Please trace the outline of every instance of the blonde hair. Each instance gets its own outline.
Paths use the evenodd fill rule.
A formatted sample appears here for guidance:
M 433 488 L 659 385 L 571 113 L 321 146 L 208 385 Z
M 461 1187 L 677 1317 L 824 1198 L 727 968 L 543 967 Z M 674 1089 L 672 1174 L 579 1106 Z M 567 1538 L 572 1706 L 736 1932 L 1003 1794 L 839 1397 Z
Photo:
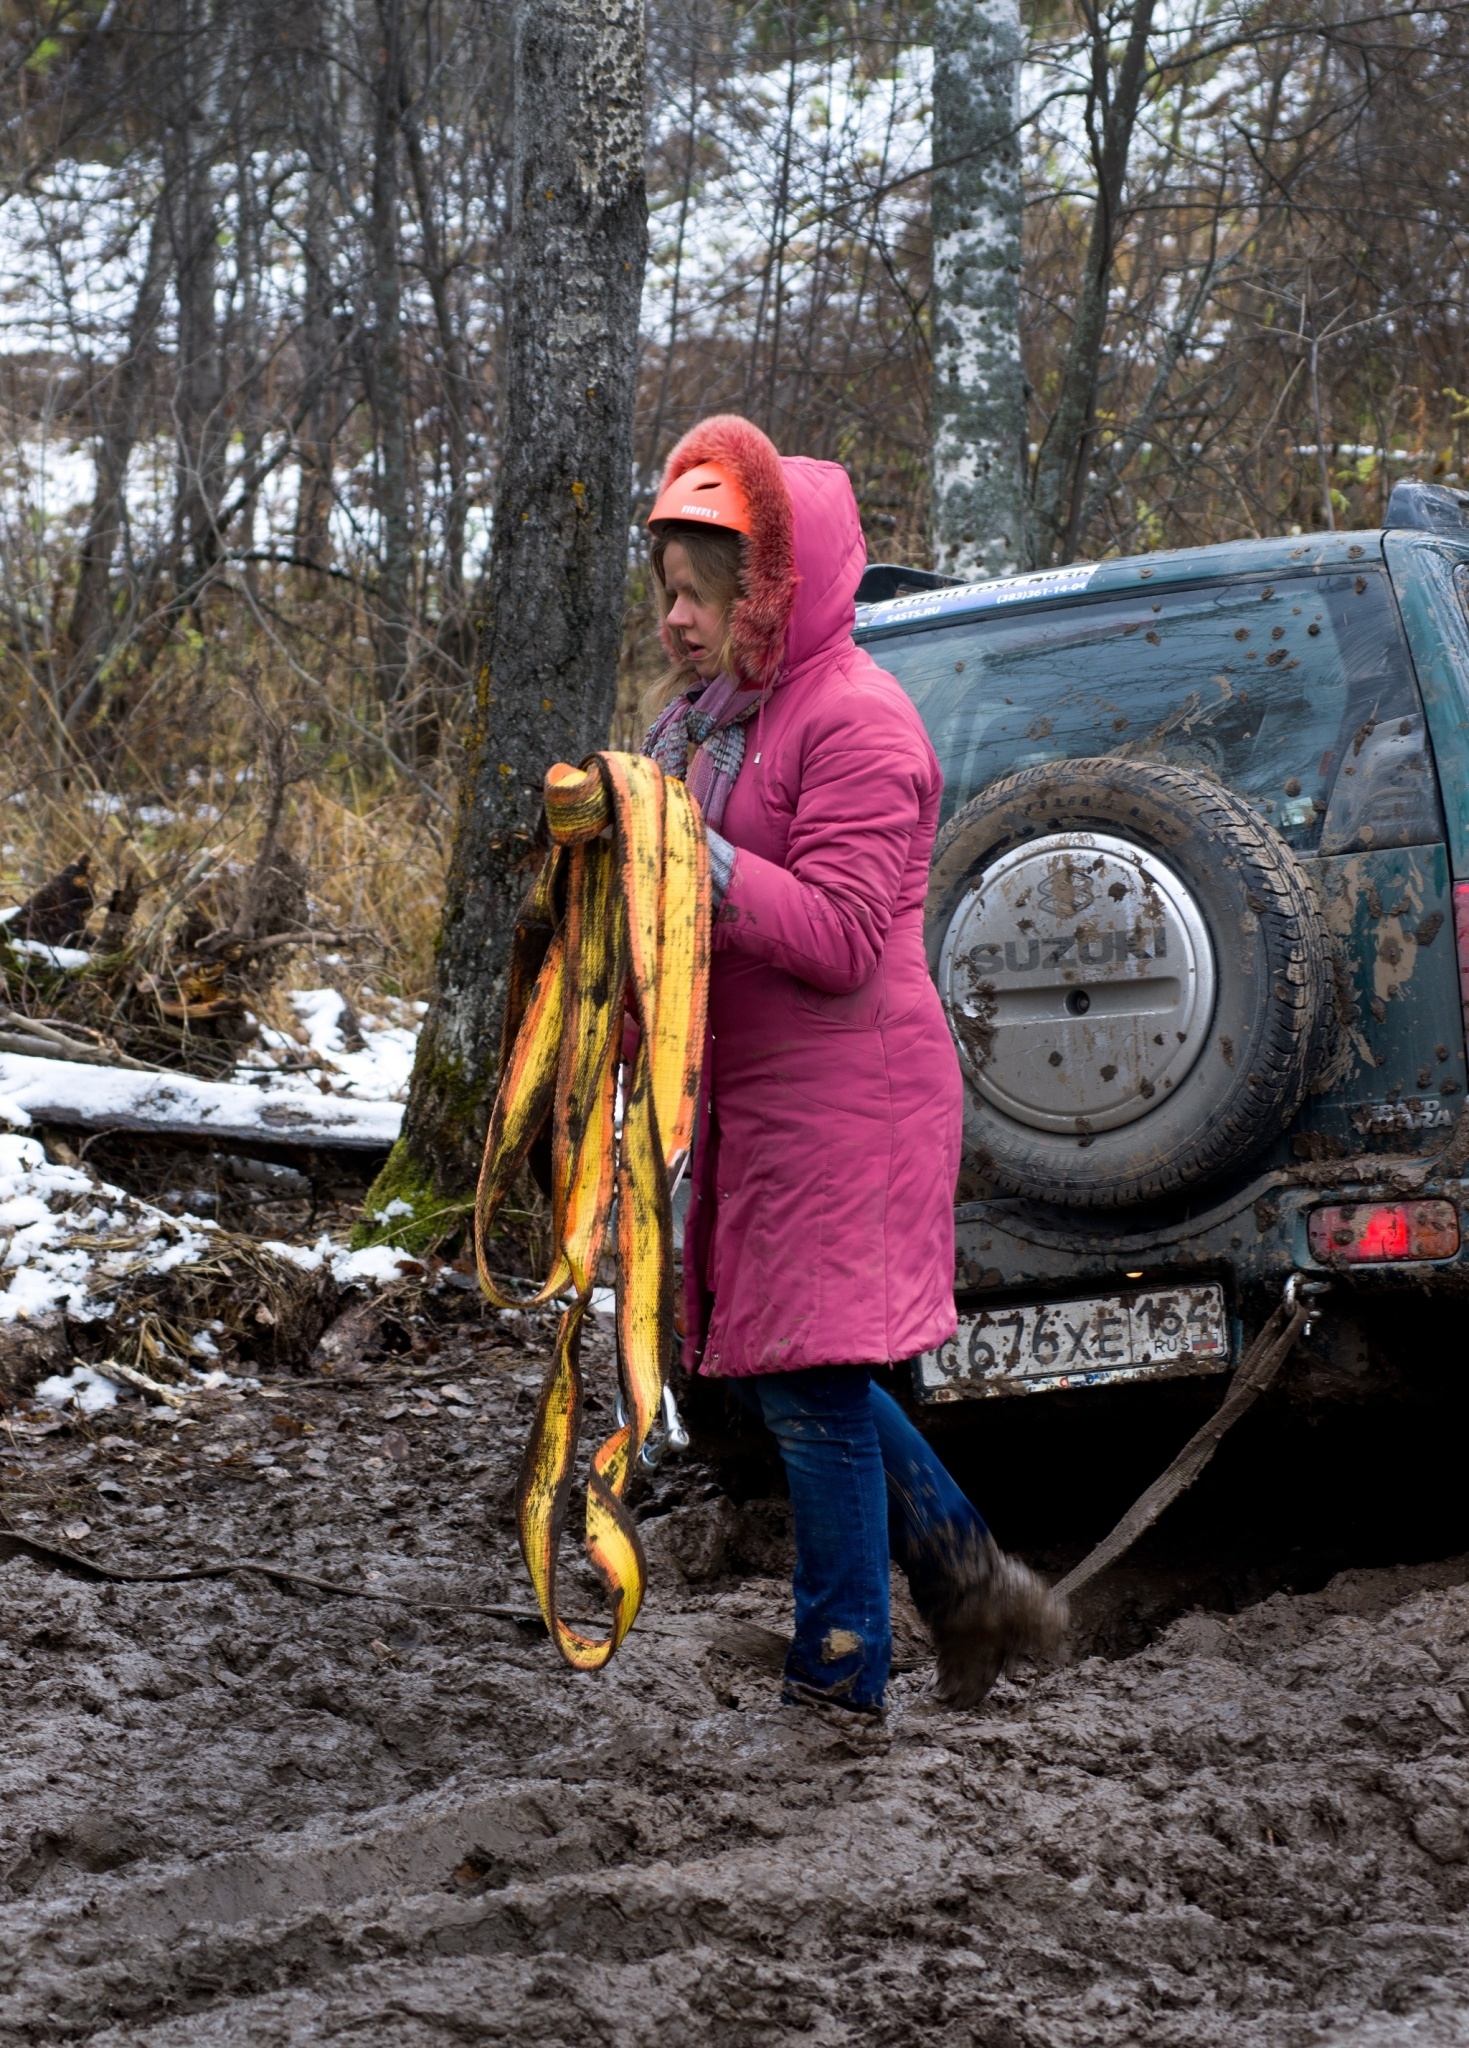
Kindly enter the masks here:
M 734 673 L 735 660 L 731 627 L 734 605 L 744 593 L 745 537 L 728 529 L 710 529 L 680 522 L 660 522 L 652 534 L 651 561 L 661 618 L 665 618 L 675 602 L 665 583 L 664 559 L 667 546 L 676 541 L 686 552 L 699 603 L 718 606 L 723 614 L 724 632 L 719 651 L 721 673 Z M 643 715 L 650 720 L 672 701 L 702 681 L 692 663 L 682 656 L 681 636 L 675 627 L 672 634 L 679 653 L 663 676 L 648 689 L 642 701 Z

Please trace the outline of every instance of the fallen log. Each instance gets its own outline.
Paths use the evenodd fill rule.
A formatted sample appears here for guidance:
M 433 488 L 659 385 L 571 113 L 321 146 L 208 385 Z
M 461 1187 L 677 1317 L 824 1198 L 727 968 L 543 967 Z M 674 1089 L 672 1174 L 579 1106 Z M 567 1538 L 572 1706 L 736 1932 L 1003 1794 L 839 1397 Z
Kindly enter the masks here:
M 0 1050 L 0 1123 L 20 1128 L 35 1124 L 100 1132 L 135 1132 L 159 1137 L 338 1151 L 387 1152 L 397 1137 L 403 1113 L 401 1104 L 326 1096 L 303 1087 L 272 1086 L 268 1092 L 250 1084 L 204 1080 L 182 1072 L 136 1071 Z

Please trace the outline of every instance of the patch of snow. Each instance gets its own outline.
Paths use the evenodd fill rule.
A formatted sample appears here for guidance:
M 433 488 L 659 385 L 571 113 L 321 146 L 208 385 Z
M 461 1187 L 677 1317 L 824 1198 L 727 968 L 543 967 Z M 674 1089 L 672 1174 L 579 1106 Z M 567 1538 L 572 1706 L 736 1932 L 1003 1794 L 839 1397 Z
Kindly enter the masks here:
M 340 1026 L 347 1003 L 339 990 L 330 988 L 296 991 L 288 999 L 307 1032 L 308 1041 L 314 1050 L 328 1055 L 344 1049 Z
M 37 1384 L 34 1397 L 44 1405 L 59 1410 L 71 1405 L 84 1414 L 93 1415 L 115 1406 L 121 1392 L 120 1385 L 89 1366 L 79 1365 L 66 1375 L 53 1375 Z
M 405 1098 L 416 1049 L 417 1029 L 373 1014 L 363 1014 L 357 1019 L 363 1050 L 348 1051 L 341 1028 L 348 1006 L 338 989 L 297 991 L 289 998 L 306 1032 L 311 1049 L 319 1055 L 335 1090 L 361 1100 L 396 1100 Z
M 401 1246 L 373 1246 L 356 1252 L 335 1243 L 324 1234 L 310 1248 L 281 1241 L 265 1241 L 263 1248 L 295 1264 L 305 1271 L 316 1271 L 327 1265 L 338 1285 L 343 1287 L 374 1283 L 391 1283 L 403 1277 L 405 1271 L 422 1270 L 421 1263 L 412 1252 Z
M 363 996 L 382 1006 L 383 1015 L 366 1010 L 354 1017 L 362 1047 L 349 1051 L 344 1030 L 349 1018 L 349 1004 L 338 988 L 294 990 L 288 998 L 302 1026 L 312 1059 L 309 1071 L 325 1080 L 333 1095 L 364 1102 L 396 1102 L 405 1100 L 415 1055 L 418 1029 L 428 1005 L 377 996 L 364 989 Z M 275 1077 L 281 1065 L 300 1061 L 302 1046 L 286 1034 L 264 1026 L 250 1058 L 236 1068 L 236 1081 L 249 1079 L 268 1097 L 281 1088 L 302 1087 L 300 1075 Z
M 274 1240 L 265 1240 L 263 1248 L 296 1265 L 304 1271 L 318 1271 L 334 1251 L 331 1240 L 323 1235 L 314 1246 L 293 1245 L 284 1241 Z
M 180 1241 L 166 1248 L 148 1261 L 147 1270 L 154 1274 L 165 1274 L 181 1265 L 196 1263 L 204 1249 L 204 1239 L 185 1226 Z M 200 1230 L 216 1229 L 216 1225 L 201 1219 L 198 1226 Z
M 0 1324 L 33 1320 L 60 1308 L 77 1321 L 97 1321 L 110 1316 L 114 1303 L 105 1297 L 131 1272 L 158 1274 L 196 1263 L 214 1250 L 219 1230 L 211 1221 L 177 1219 L 75 1169 L 51 1164 L 37 1140 L 0 1132 L 0 1239 L 8 1238 L 0 1265 Z M 341 1287 L 388 1283 L 422 1267 L 404 1247 L 380 1246 L 354 1252 L 323 1234 L 312 1247 L 272 1241 L 265 1248 L 307 1271 L 328 1268 Z M 193 1354 L 208 1361 L 221 1355 L 213 1337 L 200 1330 L 192 1339 Z
M 83 949 L 61 946 L 51 946 L 35 940 L 16 938 L 8 941 L 10 948 L 17 953 L 37 958 L 58 970 L 75 971 L 90 965 L 92 958 L 91 953 Z
M 111 1213 L 95 1201 L 95 1196 L 115 1197 L 117 1190 L 96 1190 L 89 1177 L 77 1169 L 51 1165 L 37 1140 L 0 1133 L 0 1230 L 10 1233 L 1 1270 L 11 1276 L 0 1296 L 0 1323 L 32 1320 L 60 1307 L 79 1320 L 94 1320 L 106 1313 L 105 1304 L 90 1297 L 94 1261 L 74 1241 L 79 1225 L 96 1231 L 112 1229 Z
M 293 1244 L 280 1240 L 264 1240 L 262 1248 L 295 1265 L 303 1271 L 318 1271 L 328 1262 L 335 1248 L 328 1237 L 323 1236 L 312 1246 Z
M 402 1247 L 374 1246 L 363 1250 L 338 1254 L 332 1264 L 333 1274 L 339 1285 L 345 1286 L 365 1282 L 390 1282 L 402 1277 L 405 1269 L 411 1270 L 420 1264 L 413 1254 Z
M 211 1082 L 183 1073 L 158 1074 L 9 1054 L 0 1055 L 0 1136 L 0 1325 L 36 1320 L 60 1309 L 79 1323 L 104 1320 L 114 1312 L 120 1285 L 130 1273 L 167 1273 L 210 1255 L 219 1242 L 218 1226 L 204 1219 L 174 1217 L 76 1168 L 53 1165 L 35 1138 L 21 1135 L 35 1123 L 117 1131 L 186 1129 L 198 1135 L 271 1144 L 297 1136 L 342 1145 L 386 1150 L 397 1136 L 420 1020 L 428 1007 L 362 989 L 356 1022 L 365 1050 L 348 1051 L 354 1013 L 338 989 L 296 991 L 290 999 L 330 1095 L 296 1067 L 303 1051 L 297 1038 L 262 1029 L 263 1064 L 229 1082 Z M 306 1271 L 326 1269 L 343 1288 L 388 1285 L 424 1267 L 405 1247 L 385 1244 L 355 1252 L 323 1235 L 312 1246 L 274 1241 L 264 1247 Z M 52 1376 L 59 1403 L 110 1405 L 105 1377 L 80 1366 L 75 1374 Z M 218 1343 L 203 1331 L 190 1334 L 193 1379 L 198 1385 L 247 1384 L 224 1373 Z M 90 956 L 79 949 L 47 948 L 26 940 L 21 947 L 60 966 L 85 965 Z M 382 1223 L 411 1215 L 411 1205 L 396 1199 L 381 1214 Z M 0 909 L 0 928 L 16 911 Z

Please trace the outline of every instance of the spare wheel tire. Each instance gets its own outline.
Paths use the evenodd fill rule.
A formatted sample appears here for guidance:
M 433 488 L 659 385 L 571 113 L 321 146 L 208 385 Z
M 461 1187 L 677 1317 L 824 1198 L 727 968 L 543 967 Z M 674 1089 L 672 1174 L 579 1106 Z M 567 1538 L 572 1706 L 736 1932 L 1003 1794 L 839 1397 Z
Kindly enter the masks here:
M 1330 984 L 1327 940 L 1306 874 L 1288 847 L 1252 809 L 1222 786 L 1182 768 L 1105 756 L 1036 766 L 990 785 L 952 818 L 937 840 L 925 920 L 929 956 L 966 1080 L 965 1149 L 968 1168 L 994 1188 L 1066 1206 L 1121 1206 L 1155 1199 L 1228 1172 L 1281 1132 L 1297 1111 L 1322 1046 Z

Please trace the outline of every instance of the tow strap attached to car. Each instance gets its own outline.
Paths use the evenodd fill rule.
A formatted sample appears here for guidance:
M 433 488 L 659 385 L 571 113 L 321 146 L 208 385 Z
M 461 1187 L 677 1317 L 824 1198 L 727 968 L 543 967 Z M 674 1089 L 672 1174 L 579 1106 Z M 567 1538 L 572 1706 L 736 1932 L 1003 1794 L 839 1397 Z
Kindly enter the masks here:
M 553 847 L 517 919 L 501 1042 L 500 1079 L 476 1198 L 475 1235 L 480 1286 L 500 1308 L 565 1304 L 520 1476 L 517 1516 L 522 1549 L 547 1628 L 566 1662 L 585 1670 L 604 1666 L 627 1636 L 643 1598 L 646 1560 L 621 1496 L 659 1410 L 673 1339 L 673 1241 L 670 1187 L 691 1146 L 706 1025 L 710 914 L 707 840 L 698 806 L 681 783 L 644 756 L 608 751 L 593 755 L 577 769 L 560 763 L 546 775 L 543 806 Z M 560 1617 L 557 1596 L 558 1556 L 583 1412 L 580 1333 L 615 1210 L 617 1351 L 624 1423 L 592 1453 L 587 1489 L 586 1548 L 606 1587 L 613 1617 L 609 1636 L 594 1639 Z M 549 1275 L 532 1297 L 506 1291 L 488 1268 L 487 1234 L 517 1172 L 549 1123 L 552 1247 Z M 626 1010 L 639 1027 L 637 1051 L 625 1076 L 620 1125 L 616 1106 Z

